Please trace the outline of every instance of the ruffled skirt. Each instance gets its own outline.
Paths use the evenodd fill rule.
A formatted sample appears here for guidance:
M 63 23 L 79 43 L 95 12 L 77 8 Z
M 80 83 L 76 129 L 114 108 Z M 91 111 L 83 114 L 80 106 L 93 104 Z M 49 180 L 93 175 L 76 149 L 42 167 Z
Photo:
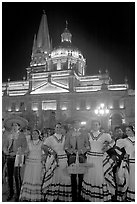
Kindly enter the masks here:
M 135 159 L 129 159 L 129 167 L 125 161 L 123 166 L 122 168 L 122 164 L 120 168 L 120 169 L 122 173 L 120 175 L 120 170 L 118 173 L 118 180 L 119 178 L 118 187 L 118 192 L 117 199 L 118 201 L 122 201 L 135 202 Z
M 38 202 L 42 201 L 43 200 L 43 196 L 41 192 L 41 175 L 42 165 L 40 160 L 34 159 L 30 159 L 26 160 L 26 165 L 24 175 L 24 177 L 21 189 L 20 196 L 19 200 L 21 201 Z
M 66 169 L 67 163 L 67 156 L 65 155 L 59 155 L 58 158 L 58 165 L 57 163 L 53 156 L 47 158 L 47 163 L 44 176 L 43 179 L 42 187 L 42 191 L 44 195 L 45 200 L 49 202 L 55 201 L 68 202 L 72 201 L 71 184 L 70 174 L 69 176 Z
M 87 173 L 84 176 L 84 177 L 82 185 L 82 190 L 81 194 L 83 198 L 87 201 L 94 202 L 98 202 L 111 201 L 111 194 L 110 192 L 107 184 L 104 177 L 103 164 L 103 155 L 102 153 L 92 152 L 88 152 L 87 155 L 87 163 L 92 163 L 93 165 L 93 167 L 89 168 Z

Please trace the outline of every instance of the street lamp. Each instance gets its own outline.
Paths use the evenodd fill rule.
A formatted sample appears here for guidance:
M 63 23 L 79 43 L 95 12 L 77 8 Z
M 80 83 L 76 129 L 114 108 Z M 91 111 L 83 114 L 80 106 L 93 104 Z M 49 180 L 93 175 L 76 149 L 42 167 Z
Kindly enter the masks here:
M 100 116 L 104 116 L 108 114 L 109 114 L 110 111 L 109 110 L 103 103 L 102 104 L 101 103 L 99 107 L 96 107 L 98 108 L 94 110 L 96 111 L 94 111 L 96 115 Z
M 108 124 L 107 120 L 104 120 L 104 116 L 105 118 L 108 114 L 109 116 L 110 111 L 107 107 L 107 106 L 104 105 L 106 104 L 101 103 L 94 111 L 96 115 L 100 118 L 101 122 L 101 125 L 104 129 L 108 129 L 109 124 Z

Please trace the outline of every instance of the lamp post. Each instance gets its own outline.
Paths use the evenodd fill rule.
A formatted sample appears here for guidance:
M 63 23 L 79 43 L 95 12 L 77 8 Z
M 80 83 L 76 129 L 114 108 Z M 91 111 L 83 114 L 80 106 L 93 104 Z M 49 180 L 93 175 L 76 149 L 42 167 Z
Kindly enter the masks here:
M 101 119 L 101 127 L 103 123 L 104 124 L 105 123 L 106 125 L 106 120 L 104 120 L 102 119 L 109 115 L 110 111 L 107 107 L 108 106 L 104 106 L 106 105 L 102 103 L 94 110 L 96 111 L 94 111 L 97 116 Z M 108 129 L 108 125 L 107 123 L 107 127 Z

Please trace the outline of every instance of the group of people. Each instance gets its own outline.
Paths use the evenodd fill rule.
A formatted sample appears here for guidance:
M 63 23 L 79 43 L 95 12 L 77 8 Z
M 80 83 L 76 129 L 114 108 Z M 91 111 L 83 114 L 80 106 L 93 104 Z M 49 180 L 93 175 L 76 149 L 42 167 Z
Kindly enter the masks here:
M 81 127 L 79 121 L 73 121 L 72 125 L 68 127 L 61 124 L 62 123 L 57 123 L 53 132 L 43 137 L 39 129 L 28 130 L 27 126 L 28 122 L 23 118 L 18 116 L 5 119 L 3 127 L 11 130 L 7 132 L 5 128 L 3 131 L 3 153 L 6 157 L 6 161 L 8 177 L 9 196 L 8 196 L 7 201 L 11 200 L 15 193 L 15 201 L 23 201 L 36 202 L 45 201 L 49 202 L 56 201 L 60 202 L 81 201 L 99 202 L 112 201 L 135 201 L 135 132 L 132 126 L 125 126 L 125 135 L 120 127 L 115 127 L 113 134 L 111 135 L 103 131 L 100 131 L 101 125 L 98 120 L 93 120 L 89 131 Z M 86 172 L 69 172 L 69 167 L 79 166 L 79 164 L 85 168 Z M 16 186 L 15 190 L 13 185 L 15 181 Z M 24 129 L 24 132 L 19 130 Z

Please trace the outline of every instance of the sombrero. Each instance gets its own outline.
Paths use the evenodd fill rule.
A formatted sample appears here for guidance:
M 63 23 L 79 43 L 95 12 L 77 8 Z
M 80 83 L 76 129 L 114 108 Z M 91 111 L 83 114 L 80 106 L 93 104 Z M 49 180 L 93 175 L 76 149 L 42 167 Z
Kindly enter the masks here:
M 13 123 L 15 123 L 19 124 L 21 128 L 23 128 L 27 126 L 28 125 L 28 121 L 22 117 L 18 116 L 12 116 L 10 117 L 6 119 L 5 119 L 4 123 L 5 127 L 10 128 L 11 128 Z

